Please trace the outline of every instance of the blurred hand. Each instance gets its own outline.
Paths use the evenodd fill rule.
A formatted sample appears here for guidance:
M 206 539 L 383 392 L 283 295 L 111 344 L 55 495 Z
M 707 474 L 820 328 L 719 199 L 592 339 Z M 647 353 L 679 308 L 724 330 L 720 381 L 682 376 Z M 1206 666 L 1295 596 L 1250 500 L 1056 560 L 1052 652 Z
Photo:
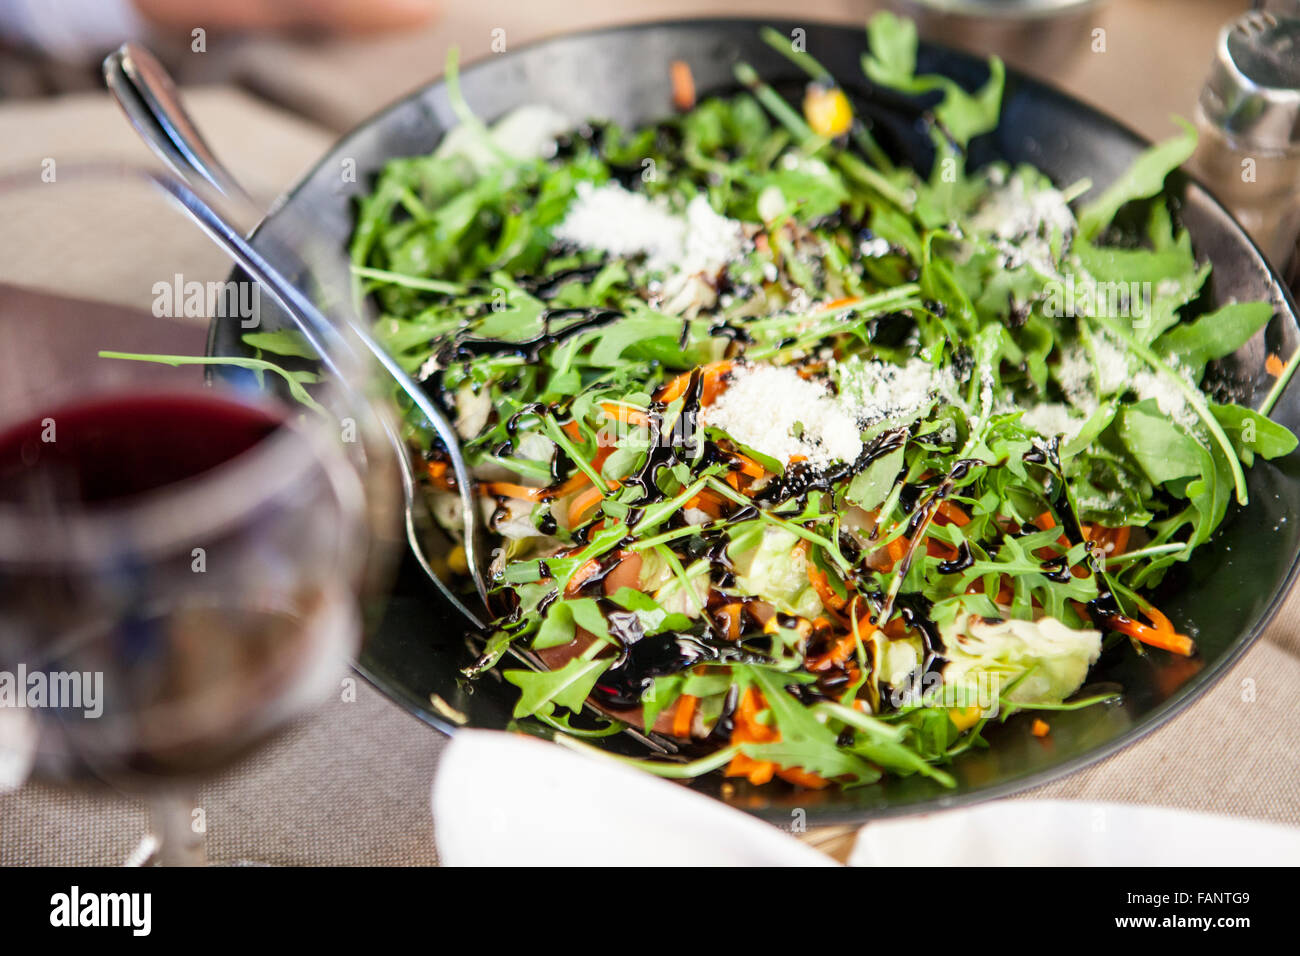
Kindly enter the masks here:
M 133 0 L 134 5 L 143 16 L 160 26 L 169 27 L 242 30 L 316 28 L 337 32 L 375 32 L 422 25 L 437 11 L 437 0 L 276 0 L 223 0 L 218 5 L 206 0 Z

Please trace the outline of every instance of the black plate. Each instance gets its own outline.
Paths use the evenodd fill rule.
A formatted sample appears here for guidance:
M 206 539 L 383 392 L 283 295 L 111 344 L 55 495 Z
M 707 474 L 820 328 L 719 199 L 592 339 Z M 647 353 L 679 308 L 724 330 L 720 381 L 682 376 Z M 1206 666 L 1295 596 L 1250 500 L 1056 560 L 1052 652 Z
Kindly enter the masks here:
M 992 748 L 963 755 L 953 768 L 960 785 L 950 792 L 919 776 L 852 791 L 797 791 L 780 783 L 759 789 L 731 780 L 724 797 L 716 774 L 694 786 L 773 821 L 788 821 L 795 807 L 805 810 L 810 822 L 825 823 L 959 805 L 1006 794 L 1069 773 L 1128 745 L 1185 707 L 1219 678 L 1259 635 L 1293 579 L 1300 547 L 1300 486 L 1300 453 L 1281 462 L 1257 464 L 1249 473 L 1250 506 L 1234 512 L 1161 598 L 1167 613 L 1177 622 L 1191 622 L 1202 656 L 1191 662 L 1158 651 L 1140 657 L 1124 645 L 1104 654 L 1091 679 L 1123 685 L 1123 702 L 1053 716 L 1049 741 L 1034 739 L 1023 716 L 989 732 Z M 465 96 L 479 116 L 490 120 L 523 103 L 546 103 L 572 116 L 606 117 L 625 124 L 651 121 L 670 111 L 669 62 L 688 61 L 701 92 L 733 90 L 732 63 L 743 58 L 780 89 L 798 90 L 804 78 L 757 38 L 764 21 L 710 20 L 632 26 L 562 37 L 482 61 L 462 72 Z M 475 727 L 503 728 L 518 691 L 491 675 L 467 689 L 458 678 L 459 668 L 472 659 L 458 615 L 410 565 L 404 568 L 379 624 L 364 646 L 358 667 L 382 691 L 440 731 L 455 729 L 429 702 L 433 693 L 464 713 Z M 437 81 L 396 103 L 341 140 L 269 216 L 256 237 L 259 243 L 274 236 L 286 209 L 311 217 L 346 271 L 345 249 L 353 226 L 354 202 L 389 158 L 428 153 L 455 122 L 443 83 Z M 997 157 L 1033 163 L 1064 185 L 1087 175 L 1101 188 L 1126 168 L 1146 143 L 1121 125 L 1049 87 L 1009 74 L 1000 129 L 972 145 L 975 162 Z M 1270 384 L 1262 372 L 1265 350 L 1288 356 L 1300 345 L 1295 305 L 1241 228 L 1204 189 L 1183 180 L 1180 212 L 1200 256 L 1214 263 L 1210 302 L 1269 299 L 1277 313 L 1265 336 L 1244 348 L 1240 368 L 1251 370 L 1257 402 Z M 930 158 L 916 106 L 865 82 L 858 63 L 865 41 L 862 28 L 775 23 L 779 30 L 807 29 L 807 48 L 857 95 L 890 148 L 927 169 Z M 988 75 L 981 60 L 923 44 L 918 70 L 946 74 L 972 89 Z M 238 321 L 218 321 L 211 330 L 210 354 L 245 355 Z M 1292 386 L 1284 395 L 1273 416 L 1292 429 L 1300 428 L 1300 392 Z M 278 328 L 280 317 L 264 309 L 264 327 Z M 355 165 L 355 182 L 343 174 Z

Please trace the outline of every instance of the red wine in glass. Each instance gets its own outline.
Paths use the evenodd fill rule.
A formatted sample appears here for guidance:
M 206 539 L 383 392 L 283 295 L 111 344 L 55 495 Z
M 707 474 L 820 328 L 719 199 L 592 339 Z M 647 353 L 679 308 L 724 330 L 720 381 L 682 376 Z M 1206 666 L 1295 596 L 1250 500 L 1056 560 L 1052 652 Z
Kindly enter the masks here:
M 325 416 L 251 403 L 206 389 L 163 393 L 120 393 L 83 398 L 0 429 L 0 670 L 44 675 L 48 689 L 79 676 L 82 700 L 46 700 L 28 711 L 35 738 L 33 767 L 44 778 L 67 781 L 102 780 L 125 790 L 162 793 L 226 765 L 319 700 L 354 649 L 359 636 L 356 590 L 366 540 L 361 482 L 339 441 L 337 423 Z M 163 821 L 162 832 L 183 833 L 185 828 Z

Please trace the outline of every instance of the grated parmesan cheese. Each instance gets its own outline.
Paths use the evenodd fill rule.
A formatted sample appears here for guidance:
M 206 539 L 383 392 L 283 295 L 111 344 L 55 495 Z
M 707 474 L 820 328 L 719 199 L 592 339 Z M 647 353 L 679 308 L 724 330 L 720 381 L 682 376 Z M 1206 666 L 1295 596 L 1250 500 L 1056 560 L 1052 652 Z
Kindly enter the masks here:
M 613 182 L 597 186 L 583 181 L 577 185 L 576 196 L 565 217 L 553 233 L 554 239 L 588 249 L 596 249 L 617 257 L 631 257 L 644 254 L 651 269 L 663 269 L 680 255 L 685 242 L 686 223 L 662 204 L 653 202 L 645 195 L 632 192 Z
M 1199 417 L 1187 400 L 1185 395 L 1166 376 L 1144 369 L 1132 376 L 1132 388 L 1140 400 L 1153 399 L 1162 413 L 1184 427 L 1191 429 L 1198 425 Z
M 1130 363 L 1127 350 L 1104 334 L 1093 336 L 1091 343 L 1096 359 L 1096 383 L 1094 379 L 1093 357 L 1084 346 L 1074 346 L 1064 351 L 1056 370 L 1057 379 L 1068 401 L 1077 408 L 1089 412 L 1096 408 L 1096 391 L 1105 396 L 1121 392 L 1128 386 L 1130 378 Z
M 586 182 L 578 184 L 576 197 L 563 220 L 553 233 L 555 239 L 589 249 L 599 250 L 617 257 L 645 256 L 648 270 L 689 275 L 715 273 L 743 251 L 745 240 L 742 224 L 716 213 L 704 195 L 697 195 L 689 202 L 683 215 L 675 214 L 663 204 L 611 182 L 596 186 Z
M 989 232 L 1001 239 L 1015 239 L 1043 234 L 1048 237 L 1055 231 L 1067 236 L 1076 230 L 1075 218 L 1063 194 L 1055 188 L 1032 186 L 1018 171 L 1004 183 L 992 190 L 972 218 L 971 223 L 976 229 Z
M 802 455 L 813 468 L 822 469 L 835 462 L 855 461 L 862 449 L 860 429 L 854 418 L 823 385 L 801 378 L 794 368 L 757 364 L 736 368 L 725 391 L 701 414 L 704 424 L 722 429 L 739 442 L 784 463 Z
M 1074 417 L 1071 408 L 1065 404 L 1048 402 L 1040 404 L 1027 409 L 1022 418 L 1022 422 L 1045 437 L 1062 436 L 1068 441 L 1076 436 L 1084 423 L 1084 419 Z
M 841 364 L 837 370 L 841 401 L 854 415 L 860 426 L 865 427 L 882 420 L 911 418 L 917 415 L 936 397 L 950 401 L 958 400 L 956 381 L 951 367 L 936 368 L 924 359 L 913 358 L 905 365 L 876 361 L 851 361 Z
M 519 106 L 493 124 L 489 135 L 496 147 L 508 155 L 523 160 L 549 157 L 555 154 L 557 137 L 574 127 L 573 121 L 553 108 L 539 104 Z M 441 157 L 456 155 L 463 157 L 478 171 L 487 170 L 498 164 L 499 158 L 476 131 L 465 123 L 452 128 L 443 138 L 433 155 Z
M 1064 194 L 1055 188 L 1032 185 L 1018 171 L 993 189 L 972 217 L 969 225 L 976 230 L 989 233 L 995 238 L 1009 269 L 1027 264 L 1040 274 L 1052 276 L 1057 274 L 1051 250 L 1051 239 L 1055 233 L 1066 239 L 1076 231 L 1077 223 Z

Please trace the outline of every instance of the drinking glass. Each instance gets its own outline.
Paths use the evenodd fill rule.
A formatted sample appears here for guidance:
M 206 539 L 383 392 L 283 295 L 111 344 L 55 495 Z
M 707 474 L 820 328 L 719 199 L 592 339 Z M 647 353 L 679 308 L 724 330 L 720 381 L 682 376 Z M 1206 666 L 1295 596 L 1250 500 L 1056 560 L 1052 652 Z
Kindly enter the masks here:
M 248 387 L 205 383 L 200 364 L 180 372 L 153 363 L 102 358 L 9 391 L 0 407 L 0 762 L 11 772 L 63 784 L 105 783 L 154 803 L 157 858 L 168 864 L 203 862 L 202 838 L 191 824 L 192 788 L 322 701 L 338 683 L 360 640 L 362 593 L 381 585 L 393 552 L 396 485 L 391 453 L 383 438 L 386 411 L 372 397 L 374 378 L 358 361 L 347 365 L 347 381 L 314 381 L 308 365 L 296 363 L 311 398 L 306 404 L 264 387 L 279 377 L 263 369 Z M 175 228 L 178 220 L 138 171 L 96 171 L 81 176 L 80 187 L 140 193 L 139 220 L 113 223 L 114 229 Z M 95 306 L 87 306 L 83 335 L 96 336 Z M 26 320 L 39 327 L 43 318 L 39 301 Z M 0 207 L 16 187 L 10 179 L 0 189 Z M 5 676 L 19 697 L 4 695 Z M 23 470 L 37 459 L 53 466 Z

